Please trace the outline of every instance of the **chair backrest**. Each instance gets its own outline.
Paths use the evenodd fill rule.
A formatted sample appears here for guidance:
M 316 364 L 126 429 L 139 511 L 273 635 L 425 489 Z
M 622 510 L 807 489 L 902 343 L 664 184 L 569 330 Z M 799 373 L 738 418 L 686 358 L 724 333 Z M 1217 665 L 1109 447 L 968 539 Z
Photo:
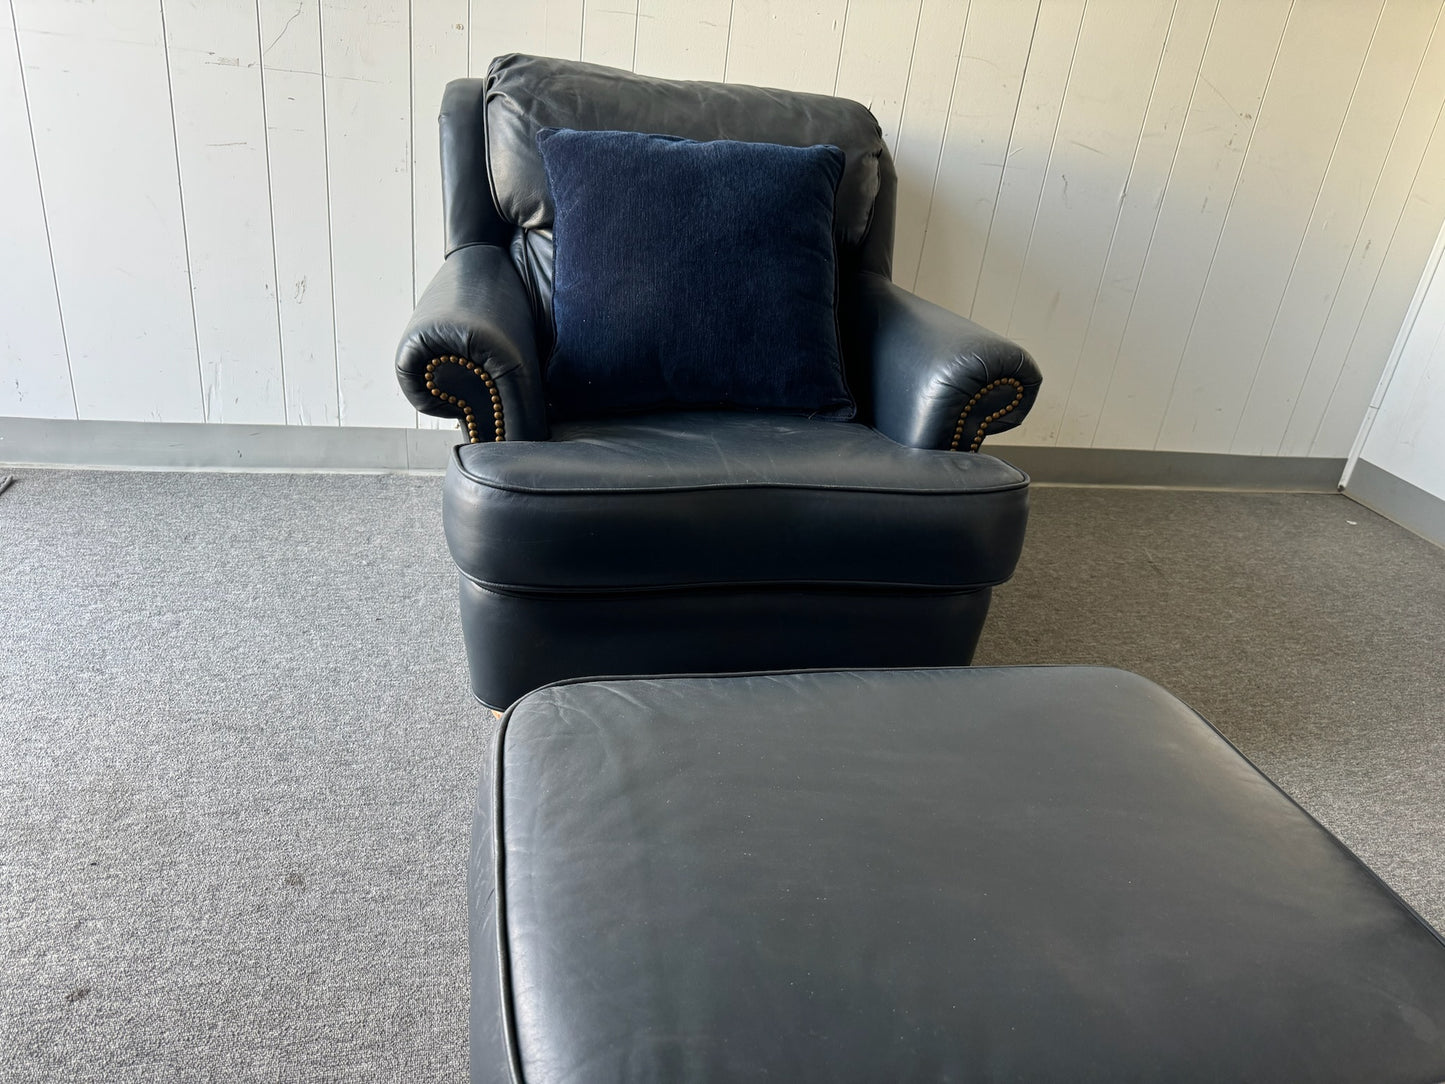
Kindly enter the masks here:
M 837 194 L 834 229 L 842 276 L 862 270 L 890 273 L 896 188 L 894 166 L 875 117 L 862 104 L 841 98 L 729 84 L 657 79 L 594 64 L 509 53 L 494 60 L 485 79 L 454 80 L 446 89 L 440 120 L 447 252 L 475 242 L 509 246 L 534 302 L 540 335 L 550 335 L 551 320 L 553 211 L 535 135 L 543 127 L 639 131 L 703 140 L 726 139 L 805 146 L 828 142 L 844 150 L 847 164 Z

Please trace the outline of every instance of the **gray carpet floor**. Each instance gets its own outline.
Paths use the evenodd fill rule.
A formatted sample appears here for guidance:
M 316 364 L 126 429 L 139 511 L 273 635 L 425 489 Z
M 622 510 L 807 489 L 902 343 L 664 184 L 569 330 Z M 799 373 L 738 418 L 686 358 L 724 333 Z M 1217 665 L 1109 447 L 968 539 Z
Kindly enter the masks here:
M 442 541 L 436 477 L 165 474 L 22 471 L 0 506 L 0 1081 L 463 1081 L 466 1070 L 465 860 L 470 803 L 492 719 L 467 697 L 450 564 Z M 1150 676 L 1195 705 L 1439 927 L 1445 916 L 1445 553 L 1337 496 L 1037 488 L 1028 546 L 1015 582 L 999 591 L 977 662 L 1087 662 L 1122 666 Z

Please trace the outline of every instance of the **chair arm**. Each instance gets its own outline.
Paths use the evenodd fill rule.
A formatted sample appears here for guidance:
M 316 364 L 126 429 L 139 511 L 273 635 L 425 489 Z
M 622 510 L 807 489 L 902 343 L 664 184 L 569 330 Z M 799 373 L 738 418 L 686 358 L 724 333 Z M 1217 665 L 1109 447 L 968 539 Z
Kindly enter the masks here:
M 422 413 L 458 419 L 467 430 L 471 443 L 506 440 L 547 440 L 548 430 L 532 311 L 526 290 L 506 249 L 475 243 L 452 252 L 424 292 L 405 330 L 396 357 L 397 379 L 410 402 Z
M 900 444 L 922 448 L 977 451 L 986 435 L 1018 426 L 1034 402 L 1043 377 L 1030 355 L 1015 343 L 893 284 L 883 275 L 863 271 L 856 280 L 853 301 L 854 340 L 865 353 L 873 392 L 874 427 Z

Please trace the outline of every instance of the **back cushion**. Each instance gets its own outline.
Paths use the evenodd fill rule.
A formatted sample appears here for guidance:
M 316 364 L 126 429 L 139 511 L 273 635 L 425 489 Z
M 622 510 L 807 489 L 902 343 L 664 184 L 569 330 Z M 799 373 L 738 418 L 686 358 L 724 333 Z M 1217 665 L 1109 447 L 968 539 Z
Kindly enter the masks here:
M 536 135 L 543 128 L 632 131 L 677 136 L 699 141 L 736 140 L 804 147 L 827 143 L 840 148 L 846 155 L 844 173 L 837 191 L 834 233 L 843 260 L 867 238 L 881 184 L 881 159 L 887 154 L 877 122 L 864 106 L 846 99 L 737 85 L 656 79 L 593 64 L 514 54 L 497 58 L 489 70 L 486 94 L 486 131 L 489 180 L 497 210 L 513 226 L 527 230 L 550 230 L 554 216 Z
M 855 411 L 843 378 L 835 321 L 836 257 L 832 228 L 835 194 L 843 169 L 843 153 L 833 145 L 802 148 L 745 141 L 696 141 L 642 133 L 543 129 L 538 138 L 556 208 L 554 298 L 556 345 L 543 370 L 549 409 L 557 419 L 686 408 L 774 411 L 846 419 Z

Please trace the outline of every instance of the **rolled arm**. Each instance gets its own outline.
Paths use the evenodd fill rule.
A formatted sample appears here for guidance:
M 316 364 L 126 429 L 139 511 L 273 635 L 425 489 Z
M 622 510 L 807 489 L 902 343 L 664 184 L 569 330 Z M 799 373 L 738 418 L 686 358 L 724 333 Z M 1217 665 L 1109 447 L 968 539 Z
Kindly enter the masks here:
M 397 379 L 410 402 L 422 413 L 458 419 L 472 442 L 547 439 L 548 429 L 531 306 L 523 283 L 506 249 L 486 244 L 474 244 L 453 251 L 424 292 L 404 332 L 396 357 Z
M 897 442 L 911 447 L 977 451 L 985 436 L 1018 426 L 1034 403 L 1043 377 L 1030 355 L 1015 343 L 893 284 L 883 275 L 865 271 L 858 276 L 852 302 L 855 344 L 865 353 L 873 397 L 874 427 Z

